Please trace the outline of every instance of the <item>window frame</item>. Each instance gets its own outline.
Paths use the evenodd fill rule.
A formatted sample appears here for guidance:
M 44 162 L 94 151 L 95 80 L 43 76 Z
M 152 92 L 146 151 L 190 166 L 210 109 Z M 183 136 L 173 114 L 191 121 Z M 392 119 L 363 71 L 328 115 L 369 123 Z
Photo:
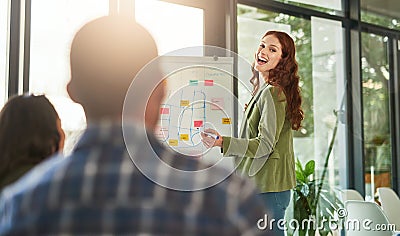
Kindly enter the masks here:
M 400 144 L 400 128 L 399 83 L 400 66 L 399 45 L 400 31 L 366 23 L 361 21 L 360 13 L 361 15 L 360 0 L 343 0 L 344 12 L 344 16 L 333 15 L 310 9 L 275 1 L 249 0 L 238 0 L 237 3 L 266 10 L 309 19 L 313 16 L 326 19 L 330 19 L 342 22 L 344 30 L 344 50 L 346 54 L 345 66 L 346 82 L 347 87 L 346 92 L 347 103 L 346 107 L 347 111 L 347 120 L 348 126 L 346 136 L 347 136 L 348 176 L 346 188 L 352 188 L 358 190 L 360 193 L 365 194 L 364 164 L 364 141 L 362 109 L 361 64 L 361 32 L 371 32 L 389 37 L 389 41 L 394 41 L 389 52 L 390 56 L 390 75 L 392 79 L 390 95 L 391 107 L 395 112 L 391 112 L 390 125 L 393 131 L 391 139 L 392 143 L 392 187 L 397 193 L 400 189 L 400 168 L 397 168 L 397 163 L 400 163 Z

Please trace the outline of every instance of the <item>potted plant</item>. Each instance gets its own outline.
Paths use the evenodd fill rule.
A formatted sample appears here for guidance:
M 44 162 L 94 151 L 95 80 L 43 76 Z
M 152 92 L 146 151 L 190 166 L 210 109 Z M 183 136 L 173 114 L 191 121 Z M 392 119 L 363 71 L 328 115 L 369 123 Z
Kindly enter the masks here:
M 298 230 L 299 236 L 307 235 L 312 236 L 318 231 L 320 236 L 325 236 L 332 232 L 332 223 L 340 224 L 335 217 L 335 212 L 344 206 L 333 190 L 326 184 L 313 177 L 315 172 L 315 164 L 314 160 L 311 160 L 303 167 L 298 159 L 296 165 L 296 186 L 293 192 L 293 203 L 294 211 L 293 218 L 297 223 L 298 229 L 293 228 L 292 225 L 288 228 L 287 235 L 294 235 L 295 231 Z
M 296 162 L 296 185 L 293 192 L 293 218 L 297 224 L 298 228 L 296 229 L 291 225 L 288 225 L 287 229 L 288 229 L 287 233 L 289 236 L 294 235 L 295 232 L 298 231 L 299 236 L 306 236 L 304 235 L 314 236 L 317 230 L 320 236 L 325 236 L 332 232 L 332 223 L 339 224 L 336 213 L 341 208 L 343 208 L 343 204 L 331 187 L 324 182 L 325 177 L 328 167 L 328 163 L 331 152 L 332 151 L 336 134 L 338 122 L 336 118 L 336 121 L 332 137 L 325 160 L 324 166 L 321 178 L 315 178 L 315 160 L 308 161 L 303 167 L 298 158 Z M 286 222 L 290 224 L 290 220 Z

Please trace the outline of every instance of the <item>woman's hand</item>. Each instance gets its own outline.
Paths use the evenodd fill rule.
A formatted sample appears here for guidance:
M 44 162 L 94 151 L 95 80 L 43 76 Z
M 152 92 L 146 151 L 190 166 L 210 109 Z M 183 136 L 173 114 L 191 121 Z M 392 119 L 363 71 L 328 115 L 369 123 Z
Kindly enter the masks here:
M 206 129 L 200 133 L 202 138 L 203 145 L 208 148 L 213 148 L 211 147 L 217 146 L 222 147 L 223 140 L 219 133 L 215 130 L 213 129 Z

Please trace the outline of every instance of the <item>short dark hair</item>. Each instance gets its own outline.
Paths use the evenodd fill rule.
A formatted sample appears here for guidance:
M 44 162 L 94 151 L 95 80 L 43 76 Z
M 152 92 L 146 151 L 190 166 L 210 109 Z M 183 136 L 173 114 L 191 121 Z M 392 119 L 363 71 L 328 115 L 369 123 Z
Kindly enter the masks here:
M 0 179 L 6 178 L 7 175 L 12 174 L 15 169 L 24 165 L 28 165 L 32 166 L 40 162 L 55 152 L 59 150 L 60 135 L 57 126 L 57 121 L 59 117 L 55 109 L 48 99 L 43 95 L 38 96 L 30 95 L 18 95 L 10 98 L 0 112 Z
M 71 98 L 82 105 L 88 118 L 101 119 L 122 114 L 122 109 L 125 96 L 132 81 L 141 68 L 144 66 L 158 55 L 155 41 L 147 30 L 137 23 L 133 19 L 121 16 L 106 16 L 94 20 L 84 25 L 76 34 L 73 40 L 70 53 L 71 75 L 71 80 L 68 87 Z

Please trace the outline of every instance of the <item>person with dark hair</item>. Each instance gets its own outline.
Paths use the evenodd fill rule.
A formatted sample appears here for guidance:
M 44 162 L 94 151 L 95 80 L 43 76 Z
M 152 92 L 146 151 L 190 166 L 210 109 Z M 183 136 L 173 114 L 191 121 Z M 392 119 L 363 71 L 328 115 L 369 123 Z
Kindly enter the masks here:
M 55 109 L 48 99 L 43 95 L 38 96 L 30 95 L 18 95 L 10 98 L 1 110 L 0 115 L 0 190 L 7 185 L 15 181 L 25 173 L 38 164 L 55 153 L 63 150 L 65 136 L 61 126 L 61 121 Z
M 94 20 L 84 25 L 76 34 L 72 42 L 70 54 L 71 78 L 67 90 L 73 100 L 83 105 L 87 118 L 88 126 L 69 157 L 58 160 L 52 159 L 42 164 L 21 181 L 4 190 L 0 198 L 0 235 L 94 234 L 131 235 L 270 235 L 268 231 L 260 231 L 257 226 L 258 221 L 264 217 L 265 212 L 262 200 L 257 194 L 255 185 L 248 180 L 236 176 L 221 168 L 213 168 L 209 175 L 198 175 L 199 171 L 210 168 L 197 159 L 184 157 L 163 146 L 152 133 L 158 120 L 160 107 L 165 92 L 164 83 L 153 83 L 163 78 L 157 71 L 158 66 L 149 66 L 150 62 L 158 56 L 155 41 L 147 31 L 132 19 L 119 16 L 106 16 Z M 140 85 L 134 95 L 140 95 L 132 106 L 124 107 L 124 100 L 129 98 L 128 88 L 137 86 L 136 81 Z M 173 188 L 159 184 L 161 181 L 193 188 Z M 146 76 L 143 83 L 138 80 L 143 71 L 153 72 Z M 213 179 L 224 176 L 218 183 L 212 184 Z M 156 84 L 148 95 L 143 91 Z M 181 170 L 185 170 L 185 175 L 174 175 Z M 143 108 L 141 101 L 148 104 Z M 172 168 L 166 170 L 166 163 Z
M 253 85 L 253 96 L 248 105 L 245 106 L 245 112 L 240 133 L 240 138 L 221 136 L 216 130 L 208 129 L 201 134 L 204 145 L 209 148 L 216 146 L 222 147 L 223 156 L 234 156 L 237 172 L 253 180 L 258 187 L 269 213 L 268 217 L 275 220 L 274 227 L 275 235 L 284 235 L 282 227 L 278 227 L 279 220 L 284 218 L 285 212 L 290 200 L 290 191 L 296 184 L 292 130 L 298 130 L 304 117 L 301 107 L 302 102 L 299 85 L 298 66 L 295 57 L 295 45 L 293 40 L 287 33 L 276 31 L 268 31 L 262 38 L 254 59 L 253 68 L 253 76 L 250 81 Z M 206 133 L 215 134 L 219 139 L 215 139 Z

